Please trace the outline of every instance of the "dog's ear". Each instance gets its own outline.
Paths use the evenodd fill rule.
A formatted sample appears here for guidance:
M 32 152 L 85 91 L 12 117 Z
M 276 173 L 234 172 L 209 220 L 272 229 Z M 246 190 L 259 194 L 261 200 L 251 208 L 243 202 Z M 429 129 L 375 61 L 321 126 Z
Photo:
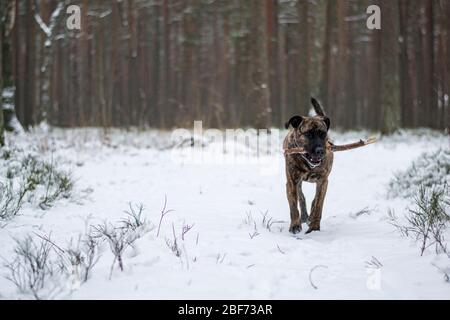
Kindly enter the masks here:
M 327 127 L 327 130 L 329 130 L 331 124 L 330 120 L 326 115 L 325 117 L 324 115 L 323 120 L 325 123 Z
M 292 117 L 285 123 L 285 128 L 288 129 L 290 124 L 293 128 L 298 128 L 303 120 L 304 119 L 300 116 L 296 115 Z

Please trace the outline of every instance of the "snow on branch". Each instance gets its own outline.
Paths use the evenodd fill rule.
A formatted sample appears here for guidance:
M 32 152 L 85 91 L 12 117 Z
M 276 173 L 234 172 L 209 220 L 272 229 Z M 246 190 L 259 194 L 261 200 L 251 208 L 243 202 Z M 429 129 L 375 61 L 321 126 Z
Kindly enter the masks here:
M 53 32 L 56 25 L 56 22 L 61 13 L 64 6 L 62 2 L 60 2 L 56 8 L 52 13 L 50 19 L 49 25 L 46 24 L 41 17 L 38 12 L 36 3 L 34 3 L 34 18 L 37 23 L 42 31 L 43 31 L 47 38 L 52 38 Z

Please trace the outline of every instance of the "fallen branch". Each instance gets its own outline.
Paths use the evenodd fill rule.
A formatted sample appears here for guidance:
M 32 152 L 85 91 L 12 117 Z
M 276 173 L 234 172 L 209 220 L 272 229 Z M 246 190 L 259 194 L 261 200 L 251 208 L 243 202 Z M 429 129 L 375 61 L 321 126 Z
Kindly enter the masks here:
M 281 250 L 281 249 L 277 243 L 277 247 L 280 253 L 285 254 L 285 252 Z
M 328 140 L 327 150 L 334 152 L 344 151 L 353 149 L 365 146 L 376 142 L 376 137 L 372 137 L 365 140 L 360 139 L 358 142 L 341 145 L 336 145 L 329 141 Z M 292 148 L 284 149 L 284 153 L 285 155 L 294 154 L 305 154 L 308 152 L 302 147 L 298 147 L 296 148 Z

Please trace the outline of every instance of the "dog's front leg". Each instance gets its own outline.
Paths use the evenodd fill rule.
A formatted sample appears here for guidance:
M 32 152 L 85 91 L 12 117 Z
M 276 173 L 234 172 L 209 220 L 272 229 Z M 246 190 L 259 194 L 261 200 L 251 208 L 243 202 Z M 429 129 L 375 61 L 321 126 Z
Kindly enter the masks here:
M 320 230 L 320 224 L 322 213 L 323 205 L 327 189 L 328 183 L 328 179 L 323 179 L 325 180 L 319 181 L 316 185 L 316 194 L 312 204 L 310 219 L 309 229 L 307 230 L 306 234 L 311 232 Z
M 286 184 L 287 199 L 288 199 L 290 209 L 290 213 L 291 221 L 289 231 L 295 234 L 301 231 L 301 225 L 299 213 L 297 206 L 297 184 L 292 178 L 288 177 L 288 180 Z
M 300 208 L 301 216 L 301 223 L 309 223 L 307 210 L 305 197 L 302 191 L 302 181 L 300 181 L 299 183 L 298 181 L 297 187 L 298 199 Z

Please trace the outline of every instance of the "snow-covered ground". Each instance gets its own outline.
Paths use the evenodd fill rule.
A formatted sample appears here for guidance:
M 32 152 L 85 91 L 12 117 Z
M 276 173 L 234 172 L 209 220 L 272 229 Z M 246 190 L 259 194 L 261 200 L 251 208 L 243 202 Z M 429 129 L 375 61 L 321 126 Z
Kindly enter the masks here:
M 417 134 L 412 133 L 385 139 L 364 148 L 336 154 L 324 207 L 321 231 L 305 235 L 304 230 L 296 236 L 289 233 L 289 212 L 285 192 L 284 160 L 281 151 L 268 158 L 272 170 L 263 170 L 259 165 L 240 162 L 232 164 L 189 163 L 170 149 L 169 134 L 155 131 L 131 132 L 112 130 L 108 133 L 96 129 L 46 130 L 39 128 L 25 135 L 7 137 L 10 145 L 18 144 L 33 149 L 47 157 L 54 157 L 71 169 L 76 180 L 75 199 L 61 201 L 47 211 L 25 206 L 20 215 L 0 230 L 0 256 L 8 260 L 12 255 L 15 238 L 21 238 L 28 234 L 50 234 L 54 242 L 63 245 L 85 230 L 87 217 L 89 224 L 95 225 L 106 221 L 115 222 L 123 218 L 130 202 L 144 205 L 146 218 L 156 227 L 138 240 L 125 254 L 123 273 L 116 267 L 109 279 L 113 257 L 106 244 L 90 279 L 70 293 L 61 294 L 56 298 L 87 299 L 367 299 L 450 299 L 450 285 L 435 265 L 449 267 L 449 258 L 429 250 L 421 257 L 418 245 L 404 237 L 388 222 L 388 210 L 392 208 L 401 220 L 411 202 L 407 200 L 386 198 L 386 187 L 394 172 L 408 167 L 422 152 L 450 147 L 447 136 L 429 133 Z M 0 298 L 30 298 L 18 293 L 13 284 L 2 277 L 0 281 Z M 367 133 L 333 134 L 336 142 L 351 142 Z M 172 242 L 174 229 L 182 255 L 178 258 L 167 245 L 167 238 Z M 305 183 L 304 188 L 309 207 L 314 194 L 314 185 Z M 165 196 L 169 212 L 163 219 L 159 236 L 157 231 Z M 182 240 L 181 233 L 183 225 L 194 225 Z M 270 219 L 270 230 L 263 225 L 264 214 L 266 223 Z M 366 207 L 369 213 L 355 214 Z M 0 267 L 0 274 L 5 276 L 6 269 Z M 204 152 L 215 149 L 211 144 Z

